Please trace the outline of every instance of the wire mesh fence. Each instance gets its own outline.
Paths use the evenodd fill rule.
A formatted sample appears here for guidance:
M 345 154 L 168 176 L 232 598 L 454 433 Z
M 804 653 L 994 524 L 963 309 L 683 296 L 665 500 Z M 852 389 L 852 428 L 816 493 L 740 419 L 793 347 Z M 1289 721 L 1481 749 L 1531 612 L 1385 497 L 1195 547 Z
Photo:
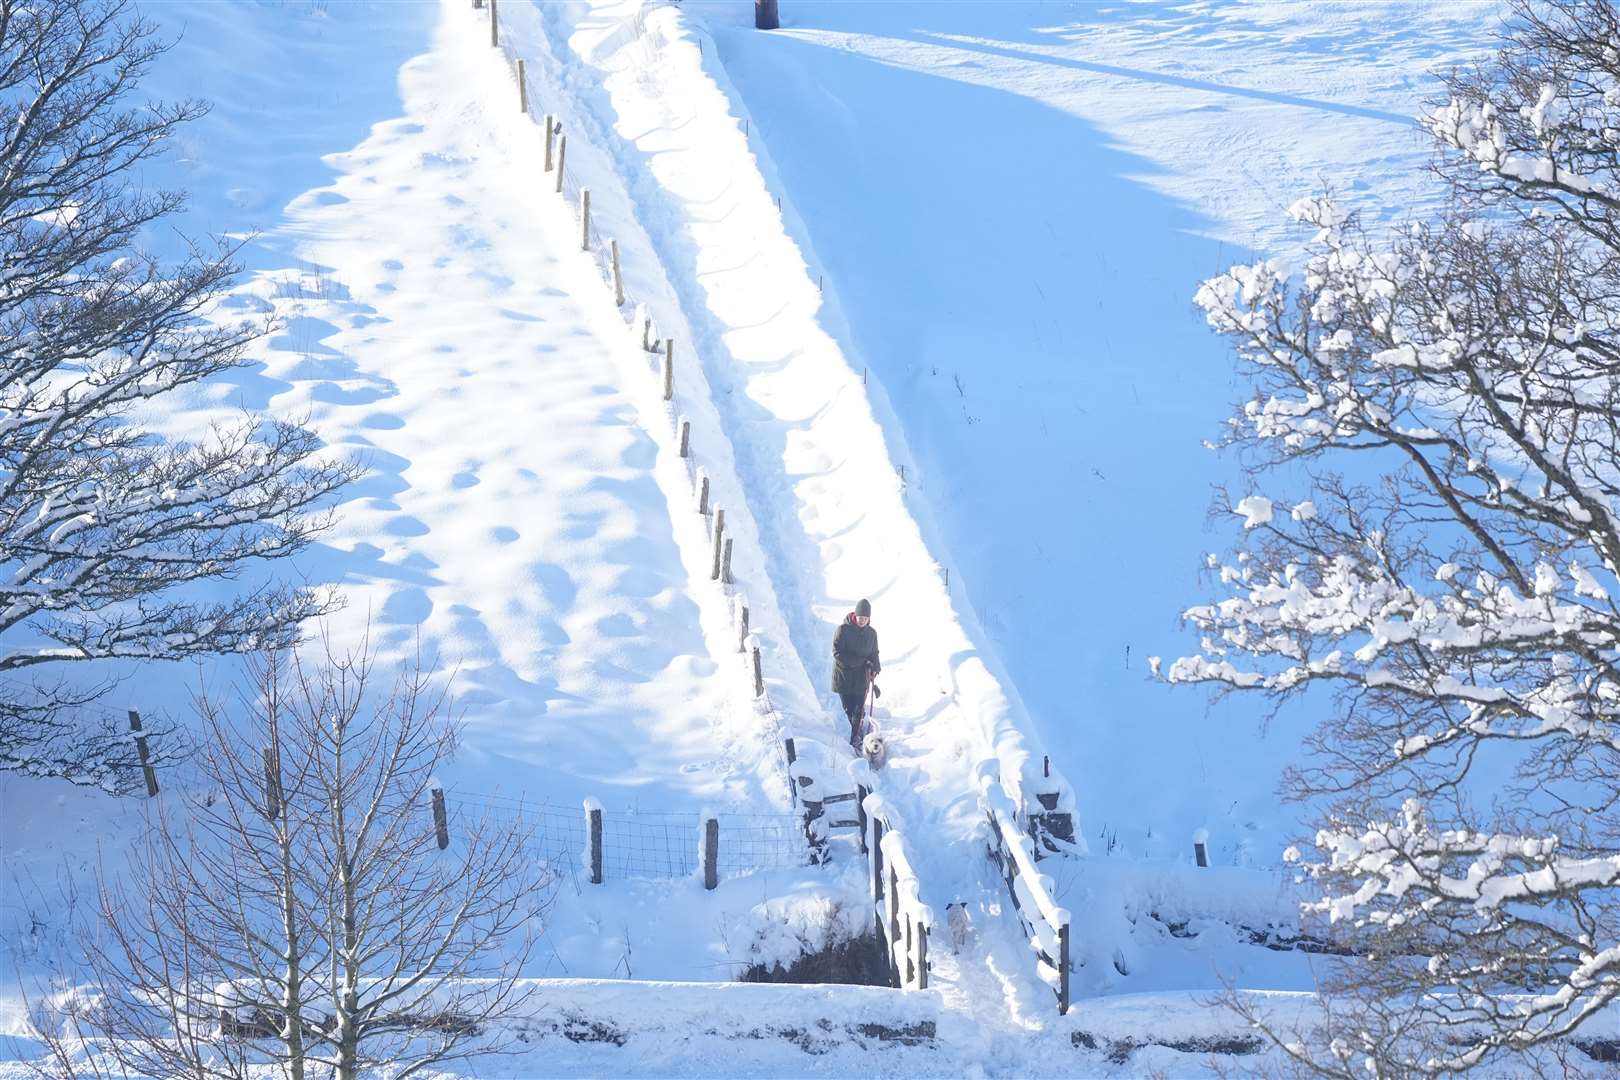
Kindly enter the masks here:
M 690 876 L 697 871 L 699 820 L 697 813 L 603 811 L 603 873 L 609 877 L 656 879 Z
M 605 879 L 669 880 L 698 874 L 703 815 L 695 811 L 603 810 L 602 815 L 602 868 Z M 452 832 L 480 819 L 518 828 L 525 836 L 524 846 L 535 858 L 554 866 L 581 866 L 589 853 L 588 812 L 582 807 L 484 794 L 459 793 L 447 796 Z M 799 818 L 791 814 L 715 814 L 719 828 L 716 861 L 720 874 L 736 874 L 759 870 L 789 869 L 808 865 L 811 856 Z
M 515 827 L 524 838 L 524 847 L 536 860 L 559 866 L 577 863 L 586 848 L 585 821 L 581 812 L 553 804 L 527 801 L 496 795 L 458 794 L 447 796 L 451 832 L 470 826 L 473 820 L 484 819 L 503 827 Z
M 756 868 L 783 868 L 806 865 L 811 859 L 812 852 L 807 847 L 802 822 L 796 815 L 721 815 L 717 856 L 720 873 L 734 873 Z

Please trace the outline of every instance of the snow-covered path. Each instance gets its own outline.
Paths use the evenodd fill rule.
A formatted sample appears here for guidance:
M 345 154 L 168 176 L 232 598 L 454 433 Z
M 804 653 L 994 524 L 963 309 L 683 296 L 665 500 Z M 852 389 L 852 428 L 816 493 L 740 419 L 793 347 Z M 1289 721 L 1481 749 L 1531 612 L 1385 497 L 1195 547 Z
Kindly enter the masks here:
M 793 9 L 802 29 L 757 35 L 741 7 L 701 4 L 695 13 L 637 0 L 595 0 L 590 4 L 542 5 L 543 39 L 513 46 L 554 56 L 592 144 L 600 143 L 663 272 L 653 307 L 698 354 L 768 553 L 767 569 L 796 653 L 817 689 L 827 685 L 829 635 L 856 598 L 869 595 L 886 653 L 881 722 L 891 746 L 880 790 L 903 819 L 927 900 L 938 910 L 958 893 L 994 928 L 974 973 L 941 960 L 937 974 L 1020 1024 L 1048 1007 L 1007 918 L 991 918 L 1001 894 L 982 857 L 979 781 L 985 765 L 1011 789 L 1041 771 L 1041 739 L 1063 751 L 1053 764 L 1081 772 L 1111 853 L 1122 822 L 1133 854 L 1184 859 L 1193 825 L 1217 824 L 1222 862 L 1270 864 L 1291 826 L 1269 790 L 1292 742 L 1215 728 L 1196 699 L 1171 700 L 1147 680 L 1146 653 L 1175 643 L 1174 612 L 1197 596 L 1198 522 L 1223 465 L 1198 447 L 1216 429 L 1229 378 L 1221 350 L 1186 309 L 1200 269 L 1262 236 L 1261 224 L 1329 169 L 1373 162 L 1390 181 L 1387 207 L 1421 208 L 1402 172 L 1423 159 L 1411 122 L 1423 66 L 1464 54 L 1446 38 L 1468 19 L 1452 11 L 1380 33 L 1377 46 L 1343 47 L 1372 15 L 1254 3 L 1216 17 L 1186 4 L 1149 5 L 1137 20 L 1065 5 L 828 5 Z M 1079 944 L 1092 993 L 1113 985 L 1113 928 Z M 1219 66 L 1233 44 L 1267 60 L 1267 75 Z M 1002 665 L 1038 686 L 1042 707 L 1032 719 Z M 962 557 L 967 573 L 950 580 L 937 553 Z M 1015 958 L 1003 978 L 995 961 L 1005 944 Z M 1083 905 L 1092 888 L 1081 879 L 1070 905 Z
M 1024 738 L 1020 707 L 953 608 L 951 592 L 904 502 L 904 483 L 871 410 L 862 379 L 817 319 L 823 303 L 736 122 L 673 9 L 610 0 L 588 6 L 549 5 L 502 8 L 504 32 L 517 56 L 564 58 L 546 67 L 570 95 L 564 127 L 608 158 L 588 179 L 600 207 L 628 201 L 646 240 L 621 251 L 640 276 L 659 326 L 693 347 L 703 367 L 688 386 L 711 399 L 732 449 L 743 492 L 760 528 L 769 587 L 783 614 L 791 649 L 817 689 L 811 700 L 796 699 L 790 717 L 801 733 L 837 745 L 842 718 L 829 691 L 832 631 L 860 596 L 870 597 L 885 651 L 879 724 L 889 742 L 889 760 L 878 786 L 898 817 L 927 902 L 939 913 L 958 894 L 976 910 L 981 945 L 959 963 L 936 950 L 933 983 L 997 1030 L 1020 1029 L 1055 1011 L 1049 991 L 1035 981 L 985 854 L 979 787 L 984 768 L 1016 791 L 1029 764 L 1038 775 L 1042 759 Z M 741 583 L 758 595 L 759 581 Z

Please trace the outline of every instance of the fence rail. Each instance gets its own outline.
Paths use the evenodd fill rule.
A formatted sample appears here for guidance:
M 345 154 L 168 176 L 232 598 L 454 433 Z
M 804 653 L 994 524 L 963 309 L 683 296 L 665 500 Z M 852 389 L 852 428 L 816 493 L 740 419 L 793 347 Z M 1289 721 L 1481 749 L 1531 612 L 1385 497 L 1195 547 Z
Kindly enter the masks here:
M 927 989 L 929 972 L 928 941 L 935 918 L 931 908 L 920 900 L 918 879 L 907 856 L 900 821 L 879 794 L 867 794 L 861 803 L 863 818 L 863 848 L 867 853 L 871 894 L 877 930 L 885 946 L 894 985 L 902 989 Z
M 1070 1004 L 1070 913 L 1052 900 L 1052 881 L 1035 868 L 1039 836 L 1032 827 L 1028 833 L 1018 826 L 1014 805 L 997 783 L 987 778 L 983 783 L 982 800 L 991 827 L 987 854 L 999 866 L 1011 902 L 1035 956 L 1035 974 L 1055 992 L 1060 1015 L 1067 1012 Z

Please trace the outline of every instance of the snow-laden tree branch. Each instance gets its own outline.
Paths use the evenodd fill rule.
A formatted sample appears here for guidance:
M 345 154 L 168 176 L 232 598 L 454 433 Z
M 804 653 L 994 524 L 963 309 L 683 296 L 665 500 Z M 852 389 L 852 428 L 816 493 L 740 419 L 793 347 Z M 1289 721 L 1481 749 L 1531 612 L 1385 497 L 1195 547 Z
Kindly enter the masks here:
M 247 416 L 182 442 L 161 439 L 135 422 L 134 409 L 239 364 L 264 325 L 215 321 L 215 303 L 235 278 L 230 249 L 197 246 L 177 265 L 164 265 L 134 248 L 138 232 L 181 208 L 182 194 L 143 189 L 134 170 L 163 149 L 178 127 L 203 113 L 200 103 L 137 103 L 132 94 L 167 47 L 123 0 L 61 0 L 47 5 L 0 0 L 0 765 L 117 786 L 128 758 L 124 745 L 87 721 L 84 707 L 95 696 L 22 673 L 42 665 L 112 658 L 167 659 L 284 645 L 303 619 L 328 609 L 332 598 L 301 586 L 262 586 L 235 591 L 187 586 L 234 577 L 253 561 L 295 554 L 324 523 L 327 497 L 355 473 L 353 464 L 321 458 L 318 438 L 298 424 Z
M 1427 118 L 1453 198 L 1446 215 L 1377 238 L 1328 196 L 1301 200 L 1290 213 L 1312 232 L 1303 265 L 1292 275 L 1267 260 L 1207 280 L 1195 297 L 1213 329 L 1230 339 L 1254 389 L 1231 417 L 1225 442 L 1243 454 L 1249 486 L 1220 496 L 1240 538 L 1232 552 L 1208 557 L 1220 595 L 1184 613 L 1203 646 L 1162 669 L 1165 679 L 1315 704 L 1327 717 L 1308 742 L 1313 757 L 1287 777 L 1291 795 L 1331 806 L 1312 844 L 1292 853 L 1322 892 L 1314 909 L 1365 956 L 1326 985 L 1360 1007 L 1344 1017 L 1352 1035 L 1305 1059 L 1329 1072 L 1436 1074 L 1465 1069 L 1562 1039 L 1620 993 L 1620 439 L 1620 15 L 1604 0 L 1561 0 L 1519 7 L 1496 62 L 1449 78 L 1450 99 Z

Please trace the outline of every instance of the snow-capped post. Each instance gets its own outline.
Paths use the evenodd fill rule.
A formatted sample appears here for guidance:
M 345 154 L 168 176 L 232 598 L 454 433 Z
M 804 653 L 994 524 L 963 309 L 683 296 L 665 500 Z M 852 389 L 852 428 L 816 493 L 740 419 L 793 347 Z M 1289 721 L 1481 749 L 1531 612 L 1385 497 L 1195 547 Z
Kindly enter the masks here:
M 774 30 L 780 28 L 778 4 L 778 0 L 755 0 L 755 25 L 757 29 L 768 30 Z
M 916 930 L 916 963 L 917 967 L 916 984 L 916 989 L 925 990 L 928 986 L 928 963 L 927 959 L 929 931 L 929 925 L 919 914 L 914 913 L 913 917 Z
M 276 764 L 275 752 L 267 745 L 262 751 L 265 779 L 266 818 L 272 822 L 281 816 L 283 802 L 279 774 Z
M 131 709 L 128 713 L 130 732 L 135 733 L 134 741 L 142 770 L 148 797 L 154 797 L 160 792 L 155 771 L 150 762 L 149 750 L 146 736 L 142 734 L 142 724 L 138 711 Z
M 602 819 L 603 810 L 600 802 L 595 797 L 587 797 L 582 801 L 586 817 L 586 860 L 590 883 L 601 884 L 603 880 L 602 836 L 603 838 Z
M 749 636 L 749 627 L 750 615 L 749 608 L 743 598 L 739 596 L 738 602 L 737 626 L 739 638 L 739 652 L 745 651 L 746 643 Z
M 707 515 L 709 511 L 709 505 L 710 485 L 706 470 L 699 466 L 696 479 L 698 492 L 697 512 L 701 515 Z
M 722 558 L 720 579 L 723 584 L 732 584 L 732 576 L 731 567 L 733 547 L 733 538 L 727 537 L 724 542 L 724 549 Z
M 717 857 L 719 838 L 719 822 L 713 812 L 705 810 L 702 815 L 699 853 L 705 889 L 712 891 L 718 886 L 718 862 Z
M 561 193 L 563 189 L 566 148 L 566 134 L 558 136 L 558 148 L 556 164 L 556 170 L 555 193 Z
M 1066 1015 L 1070 1004 L 1070 981 L 1068 975 L 1070 968 L 1070 922 L 1066 919 L 1058 926 L 1060 984 L 1057 991 L 1060 1015 Z
M 618 244 L 616 239 L 610 239 L 610 253 L 611 269 L 617 307 L 622 307 L 625 302 Z
M 764 695 L 764 683 L 762 670 L 761 651 L 757 636 L 751 634 L 748 640 L 751 653 L 755 696 L 759 697 Z
M 885 828 L 880 817 L 874 815 L 870 818 L 872 826 L 872 841 L 870 846 L 871 866 L 871 896 L 874 914 L 878 925 L 878 929 L 882 929 L 882 919 L 879 913 L 880 906 L 884 898 L 882 842 Z
M 581 213 L 581 251 L 589 251 L 590 247 L 590 194 L 588 189 L 581 189 L 580 197 Z
M 688 419 L 684 416 L 679 419 L 679 456 L 684 459 L 690 458 L 690 424 Z
M 871 793 L 869 788 L 863 785 L 858 785 L 856 792 L 856 814 L 857 824 L 860 840 L 860 850 L 863 855 L 868 854 L 868 842 L 867 838 L 868 820 L 864 804 L 867 796 Z
M 664 340 L 663 385 L 663 400 L 668 401 L 672 400 L 673 394 L 674 365 L 673 354 L 673 338 Z
M 555 118 L 553 114 L 545 114 L 544 121 L 545 140 L 544 147 L 544 171 L 549 172 L 553 170 L 553 145 L 556 132 Z
M 724 533 L 724 512 L 723 508 L 716 507 L 715 522 L 713 537 L 714 541 L 712 561 L 711 580 L 720 580 L 722 564 Z
M 437 845 L 440 850 L 446 850 L 449 845 L 449 839 L 447 815 L 444 792 L 442 787 L 436 780 L 431 782 L 431 793 L 432 809 Z
M 655 351 L 652 336 L 652 321 L 650 317 L 643 318 L 643 336 L 642 347 L 645 352 L 650 352 Z
M 1208 830 L 1200 827 L 1194 834 L 1193 841 L 1195 860 L 1197 866 L 1206 869 L 1209 865 L 1207 845 L 1208 841 Z
M 518 86 L 519 90 L 520 113 L 528 115 L 529 109 L 525 61 L 520 58 L 516 60 Z
M 901 940 L 899 879 L 897 867 L 891 861 L 888 867 L 888 879 L 886 885 L 887 897 L 887 928 L 886 939 L 889 945 L 890 966 L 895 975 L 896 983 L 900 985 L 901 969 L 895 955 L 894 945 Z
M 490 33 L 490 43 L 491 47 L 499 47 L 498 24 L 498 17 L 497 0 L 489 0 L 488 4 L 490 15 L 489 23 Z

